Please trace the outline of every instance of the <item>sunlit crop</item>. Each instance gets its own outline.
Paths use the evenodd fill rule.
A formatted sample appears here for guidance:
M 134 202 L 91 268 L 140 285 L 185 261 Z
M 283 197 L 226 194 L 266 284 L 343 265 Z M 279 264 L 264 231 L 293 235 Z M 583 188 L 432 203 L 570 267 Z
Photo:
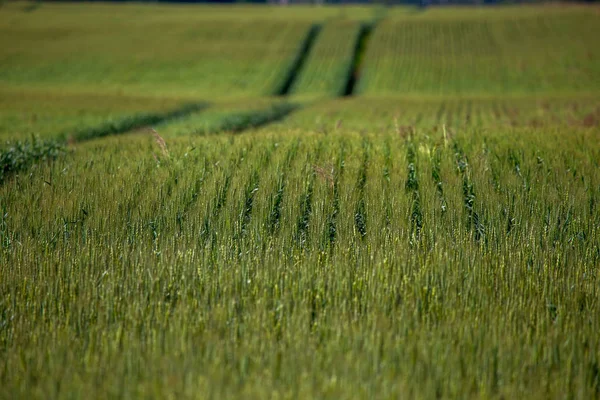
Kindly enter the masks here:
M 594 399 L 600 392 L 600 99 L 596 43 L 600 14 L 588 6 L 550 6 L 463 8 L 294 7 L 7 3 L 0 7 L 0 399 L 119 398 L 325 398 Z

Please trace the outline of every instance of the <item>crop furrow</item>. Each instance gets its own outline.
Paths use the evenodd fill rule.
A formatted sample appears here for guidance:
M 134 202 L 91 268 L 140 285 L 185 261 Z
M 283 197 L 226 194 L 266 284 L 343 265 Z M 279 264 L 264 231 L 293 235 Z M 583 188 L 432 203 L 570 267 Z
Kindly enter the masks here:
M 193 133 L 203 135 L 215 134 L 224 132 L 235 133 L 239 133 L 251 129 L 258 128 L 283 119 L 300 107 L 296 104 L 284 103 L 278 103 L 259 110 L 238 111 L 227 114 L 222 117 L 217 121 L 209 126 L 197 129 Z
M 244 235 L 246 234 L 246 229 L 249 223 L 251 218 L 255 195 L 259 188 L 260 177 L 256 169 L 252 174 L 252 175 L 245 190 L 244 205 L 242 210 L 241 223 L 241 234 Z
M 180 118 L 184 117 L 192 113 L 200 111 L 208 107 L 208 103 L 196 103 L 185 105 L 177 109 L 164 113 L 141 113 L 115 120 L 106 122 L 97 126 L 68 132 L 58 136 L 64 139 L 74 140 L 79 142 L 107 136 L 119 134 L 142 128 L 164 123 Z
M 465 154 L 460 147 L 457 142 L 454 142 L 455 159 L 458 170 L 463 180 L 462 185 L 463 203 L 467 212 L 468 230 L 474 229 L 474 237 L 477 242 L 484 238 L 485 234 L 485 228 L 478 213 L 475 209 L 475 204 L 476 196 L 473 183 L 470 177 L 470 170 L 467 156 Z
M 301 195 L 300 210 L 300 215 L 297 222 L 296 237 L 296 243 L 302 248 L 304 248 L 308 239 L 308 231 L 310 219 L 312 212 L 312 204 L 316 172 L 313 170 L 310 175 L 305 192 Z
M 437 194 L 440 202 L 440 208 L 443 215 L 447 210 L 447 203 L 444 192 L 443 183 L 441 177 L 441 162 L 442 150 L 440 147 L 436 147 L 433 153 L 432 162 L 432 178 L 434 182 L 436 189 Z
M 367 45 L 372 31 L 374 28 L 374 24 L 363 24 L 356 38 L 355 46 L 353 56 L 348 71 L 348 75 L 345 87 L 342 94 L 344 96 L 352 96 L 355 91 L 356 85 L 361 75 L 361 70 Z
M 388 136 L 384 143 L 384 164 L 383 168 L 384 190 L 384 194 L 385 198 L 389 198 L 390 194 L 391 181 L 392 159 L 390 142 Z M 391 225 L 392 216 L 391 202 L 386 201 L 385 214 L 385 225 L 388 230 Z
M 416 155 L 414 143 L 411 141 L 407 143 L 407 159 L 408 163 L 407 170 L 407 179 L 405 187 L 406 192 L 410 194 L 412 198 L 412 202 L 410 218 L 411 224 L 411 234 L 412 238 L 411 242 L 415 242 L 419 240 L 423 225 L 423 216 L 420 198 L 419 185 L 416 164 Z
M 214 169 L 212 164 L 207 160 L 205 158 L 203 165 L 202 171 L 199 177 L 194 181 L 194 185 L 190 188 L 188 192 L 185 196 L 187 199 L 184 204 L 183 208 L 177 213 L 182 215 L 182 216 L 186 215 L 189 210 L 197 201 L 199 197 L 202 187 L 206 180 L 210 176 Z
M 243 162 L 247 157 L 249 150 L 243 147 L 239 152 L 233 165 L 229 167 L 227 174 L 217 186 L 217 191 L 213 203 L 212 209 L 209 210 L 205 216 L 203 222 L 199 237 L 206 240 L 214 236 L 215 233 L 213 227 L 214 223 L 219 219 L 220 215 L 226 204 L 233 177 Z
M 345 142 L 341 142 L 340 152 L 336 168 L 333 174 L 333 208 L 327 219 L 327 234 L 326 234 L 329 246 L 332 248 L 336 240 L 337 234 L 337 221 L 340 210 L 340 180 L 343 175 L 345 164 L 345 158 L 346 154 L 345 147 Z
M 286 96 L 289 92 L 295 80 L 299 74 L 310 51 L 321 29 L 321 25 L 315 24 L 310 27 L 310 28 L 294 60 L 289 69 L 286 77 L 279 88 L 277 88 L 274 94 L 280 96 Z
M 313 207 L 312 203 L 313 201 L 314 189 L 317 173 L 315 167 L 310 165 L 310 172 L 304 193 L 300 196 L 300 214 L 297 221 L 296 226 L 295 240 L 300 248 L 305 248 L 308 241 L 308 232 L 311 215 L 312 217 Z M 322 149 L 322 141 L 311 158 L 314 160 L 318 160 Z
M 276 232 L 280 225 L 280 221 L 282 210 L 282 206 L 285 193 L 287 176 L 289 173 L 291 166 L 297 155 L 300 142 L 300 140 L 296 140 L 289 150 L 285 157 L 283 169 L 278 178 L 276 191 L 272 196 L 272 202 L 271 200 L 272 207 L 268 217 L 267 224 L 269 228 L 269 232 L 272 236 Z
M 259 190 L 260 180 L 260 172 L 268 170 L 272 159 L 273 154 L 277 149 L 279 147 L 268 147 L 262 159 L 262 162 L 255 166 L 255 168 L 251 175 L 245 188 L 244 203 L 241 215 L 240 231 L 242 236 L 246 235 L 247 228 L 252 216 L 253 207 L 256 194 Z
M 370 153 L 369 155 L 370 147 L 370 143 L 365 139 L 363 142 L 363 160 L 359 171 L 356 189 L 359 197 L 357 206 L 355 212 L 355 226 L 361 237 L 364 238 L 367 234 L 366 214 L 365 193 L 365 189 L 367 181 L 367 171 L 369 163 Z

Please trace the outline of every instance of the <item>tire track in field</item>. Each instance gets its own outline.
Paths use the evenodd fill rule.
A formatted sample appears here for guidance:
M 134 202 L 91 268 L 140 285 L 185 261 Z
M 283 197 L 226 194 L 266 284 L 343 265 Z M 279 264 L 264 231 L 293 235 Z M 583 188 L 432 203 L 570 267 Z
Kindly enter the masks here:
M 281 85 L 275 90 L 273 94 L 279 96 L 287 96 L 289 93 L 296 79 L 299 75 L 307 58 L 322 27 L 320 24 L 313 24 L 309 30 L 289 70 Z
M 60 134 L 59 136 L 64 142 L 69 141 L 80 142 L 112 135 L 116 135 L 151 126 L 170 122 L 174 120 L 184 118 L 208 108 L 210 104 L 206 102 L 199 102 L 185 105 L 170 111 L 161 113 L 138 113 L 113 121 L 106 121 L 98 125 Z M 231 113 L 224 117 L 222 123 L 212 131 L 207 133 L 219 133 L 224 131 L 241 132 L 251 128 L 257 128 L 281 119 L 298 109 L 297 105 L 283 103 L 256 111 L 237 112 Z M 305 60 L 321 28 L 321 24 L 313 24 L 309 30 L 294 61 L 289 69 L 285 79 L 274 94 L 280 96 L 286 96 L 302 68 Z
M 208 131 L 201 132 L 207 134 L 227 132 L 236 133 L 240 133 L 249 129 L 262 127 L 271 123 L 281 120 L 302 107 L 298 103 L 285 103 L 272 104 L 267 107 L 257 110 L 251 110 L 231 112 L 223 116 L 220 122 L 213 128 Z M 310 52 L 322 28 L 322 24 L 313 24 L 308 31 L 301 45 L 282 82 L 271 94 L 280 97 L 287 97 L 301 71 Z
M 115 121 L 108 121 L 96 126 L 61 134 L 62 139 L 78 142 L 124 133 L 154 125 L 163 124 L 188 117 L 209 107 L 210 103 L 201 102 L 193 104 L 187 104 L 177 109 L 162 113 L 140 113 L 131 115 Z M 276 121 L 282 120 L 302 107 L 298 104 L 283 103 L 273 105 L 258 110 L 236 111 L 225 114 L 220 122 L 212 130 L 202 132 L 208 134 L 226 132 L 240 133 L 249 129 L 261 127 Z M 322 28 L 322 24 L 315 23 L 310 27 L 297 53 L 280 85 L 276 87 L 272 94 L 281 97 L 287 97 L 290 91 L 303 69 L 305 62 L 313 47 Z M 345 77 L 345 85 L 340 95 L 344 97 L 353 95 L 360 76 L 365 52 L 371 33 L 381 18 L 380 16 L 376 21 L 363 23 L 355 40 L 354 52 Z
M 114 120 L 107 120 L 97 125 L 61 133 L 57 135 L 60 142 L 81 142 L 113 135 L 123 134 L 132 131 L 170 122 L 188 117 L 193 114 L 203 111 L 209 107 L 210 103 L 202 101 L 194 103 L 188 103 L 174 109 L 163 112 L 140 112 Z M 251 128 L 256 128 L 281 119 L 297 109 L 299 105 L 282 103 L 255 111 L 233 112 L 225 116 L 219 125 L 208 133 L 219 133 L 224 131 L 241 132 Z M 306 58 L 321 28 L 320 24 L 314 24 L 310 29 L 295 59 L 290 68 L 284 81 L 274 94 L 281 96 L 286 96 L 303 65 Z
M 0 185 L 4 183 L 6 178 L 35 164 L 40 157 L 38 153 L 43 151 L 44 155 L 49 161 L 53 161 L 65 152 L 67 145 L 76 142 L 82 142 L 98 138 L 119 134 L 170 121 L 186 116 L 194 112 L 202 111 L 209 106 L 207 102 L 187 103 L 178 108 L 165 112 L 159 112 L 137 113 L 114 120 L 107 120 L 99 125 L 72 130 L 56 134 L 54 138 L 43 140 L 34 138 L 33 143 L 17 141 L 9 144 L 4 148 L 0 148 Z M 10 161 L 16 156 L 20 159 L 19 164 Z M 38 148 L 34 153 L 33 148 Z
M 186 104 L 176 109 L 165 112 L 144 112 L 131 115 L 112 121 L 108 120 L 98 125 L 64 133 L 59 135 L 62 141 L 80 142 L 98 138 L 126 133 L 135 130 L 183 119 L 208 108 L 211 104 L 203 101 L 191 104 Z M 204 134 L 227 132 L 239 133 L 251 128 L 257 128 L 285 118 L 302 107 L 302 105 L 284 103 L 253 111 L 237 111 L 225 114 L 221 122 L 214 128 Z M 354 52 L 345 77 L 345 85 L 339 96 L 345 97 L 354 95 L 360 77 L 367 46 L 372 32 L 382 17 L 377 17 L 374 21 L 362 23 L 355 40 Z M 302 71 L 306 60 L 319 36 L 323 24 L 316 23 L 310 27 L 297 53 L 280 85 L 273 92 L 274 96 L 287 97 L 296 80 Z
M 348 69 L 348 74 L 345 87 L 342 94 L 343 97 L 348 97 L 354 95 L 356 88 L 356 86 L 361 76 L 364 58 L 369 40 L 377 22 L 374 22 L 362 24 L 356 39 L 352 59 Z
M 298 104 L 283 102 L 269 105 L 263 108 L 256 110 L 237 110 L 226 113 L 211 127 L 207 128 L 194 130 L 191 134 L 205 135 L 216 134 L 225 132 L 232 133 L 239 133 L 249 129 L 258 128 L 268 124 L 282 119 L 299 108 Z
M 154 125 L 166 123 L 186 116 L 192 113 L 201 111 L 208 108 L 209 104 L 205 102 L 197 102 L 199 103 L 186 104 L 178 108 L 162 113 L 138 113 L 115 120 L 108 120 L 101 124 L 96 126 L 84 128 L 64 133 L 58 136 L 64 141 L 71 141 L 80 142 L 112 135 L 120 134 L 147 127 Z

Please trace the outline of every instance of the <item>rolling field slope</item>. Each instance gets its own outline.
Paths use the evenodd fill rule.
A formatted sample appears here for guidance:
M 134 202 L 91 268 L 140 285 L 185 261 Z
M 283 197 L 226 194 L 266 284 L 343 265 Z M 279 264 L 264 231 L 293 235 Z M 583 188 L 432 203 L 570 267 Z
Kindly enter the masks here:
M 42 138 L 71 137 L 76 136 L 78 132 L 89 130 L 112 121 L 121 121 L 135 115 L 154 113 L 161 114 L 182 107 L 186 104 L 186 100 L 181 99 L 116 95 L 100 95 L 92 93 L 64 93 L 55 91 L 21 90 L 4 90 L 0 95 L 0 142 L 18 139 L 24 139 L 36 134 Z
M 408 18 L 403 14 L 385 19 L 373 33 L 366 57 L 359 91 L 366 94 L 478 95 L 535 94 L 542 95 L 584 93 L 592 94 L 600 91 L 600 56 L 596 39 L 600 34 L 600 15 L 595 8 L 566 8 L 561 12 L 554 9 L 532 8 L 515 7 L 498 13 L 486 12 L 473 13 L 456 10 L 426 12 L 420 16 Z
M 287 7 L 12 3 L 0 4 L 0 399 L 207 398 L 369 398 L 594 399 L 600 392 L 600 91 L 597 37 L 600 14 L 595 6 L 543 6 L 478 8 Z
M 319 37 L 309 54 L 304 67 L 297 79 L 292 90 L 293 94 L 336 97 L 343 94 L 348 78 L 351 73 L 355 46 L 362 25 L 357 21 L 342 21 L 333 23 L 327 23 L 319 33 Z
M 19 87 L 23 86 L 87 92 L 122 93 L 130 95 L 191 96 L 202 98 L 228 97 L 270 94 L 279 85 L 296 54 L 299 46 L 311 25 L 311 19 L 295 18 L 291 20 L 262 18 L 258 12 L 253 19 L 241 18 L 242 13 L 226 18 L 227 12 L 216 20 L 201 13 L 190 13 L 189 9 L 171 8 L 165 17 L 161 17 L 161 6 L 150 13 L 96 14 L 97 6 L 82 6 L 44 5 L 33 12 L 25 12 L 15 6 L 9 7 L 0 14 L 0 86 Z
M 388 133 L 392 131 L 417 129 L 421 132 L 428 133 L 440 130 L 444 127 L 455 130 L 490 129 L 561 127 L 568 129 L 579 127 L 596 128 L 600 123 L 600 96 L 526 97 L 418 97 L 358 97 L 320 101 L 300 109 L 289 117 L 277 124 L 292 129 L 309 129 L 323 132 L 342 131 L 380 133 Z

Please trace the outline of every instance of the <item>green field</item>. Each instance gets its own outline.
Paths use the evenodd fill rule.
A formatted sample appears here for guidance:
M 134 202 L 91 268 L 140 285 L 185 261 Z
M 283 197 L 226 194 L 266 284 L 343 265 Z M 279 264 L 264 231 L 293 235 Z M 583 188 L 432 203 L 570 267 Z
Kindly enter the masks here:
M 498 14 L 480 14 L 477 18 L 462 10 L 455 13 L 453 18 L 444 18 L 424 15 L 419 18 L 391 17 L 381 23 L 372 38 L 373 43 L 365 57 L 364 78 L 361 83 L 361 91 L 370 94 L 386 94 L 477 95 L 532 94 L 542 95 L 579 93 L 584 92 L 595 94 L 600 90 L 600 57 L 596 38 L 600 35 L 599 16 L 587 9 L 569 8 L 560 12 L 552 9 L 529 15 L 516 9 L 514 13 Z
M 352 61 L 355 42 L 360 30 L 360 21 L 338 21 L 327 24 L 319 33 L 319 37 L 307 60 L 306 64 L 292 89 L 293 93 L 300 95 L 311 95 L 336 97 L 343 94 Z
M 121 4 L 65 4 L 6 2 L 0 8 L 0 399 L 135 398 L 374 398 L 591 399 L 600 397 L 600 52 L 600 8 L 592 6 L 555 5 L 411 9 L 407 7 L 214 6 Z

